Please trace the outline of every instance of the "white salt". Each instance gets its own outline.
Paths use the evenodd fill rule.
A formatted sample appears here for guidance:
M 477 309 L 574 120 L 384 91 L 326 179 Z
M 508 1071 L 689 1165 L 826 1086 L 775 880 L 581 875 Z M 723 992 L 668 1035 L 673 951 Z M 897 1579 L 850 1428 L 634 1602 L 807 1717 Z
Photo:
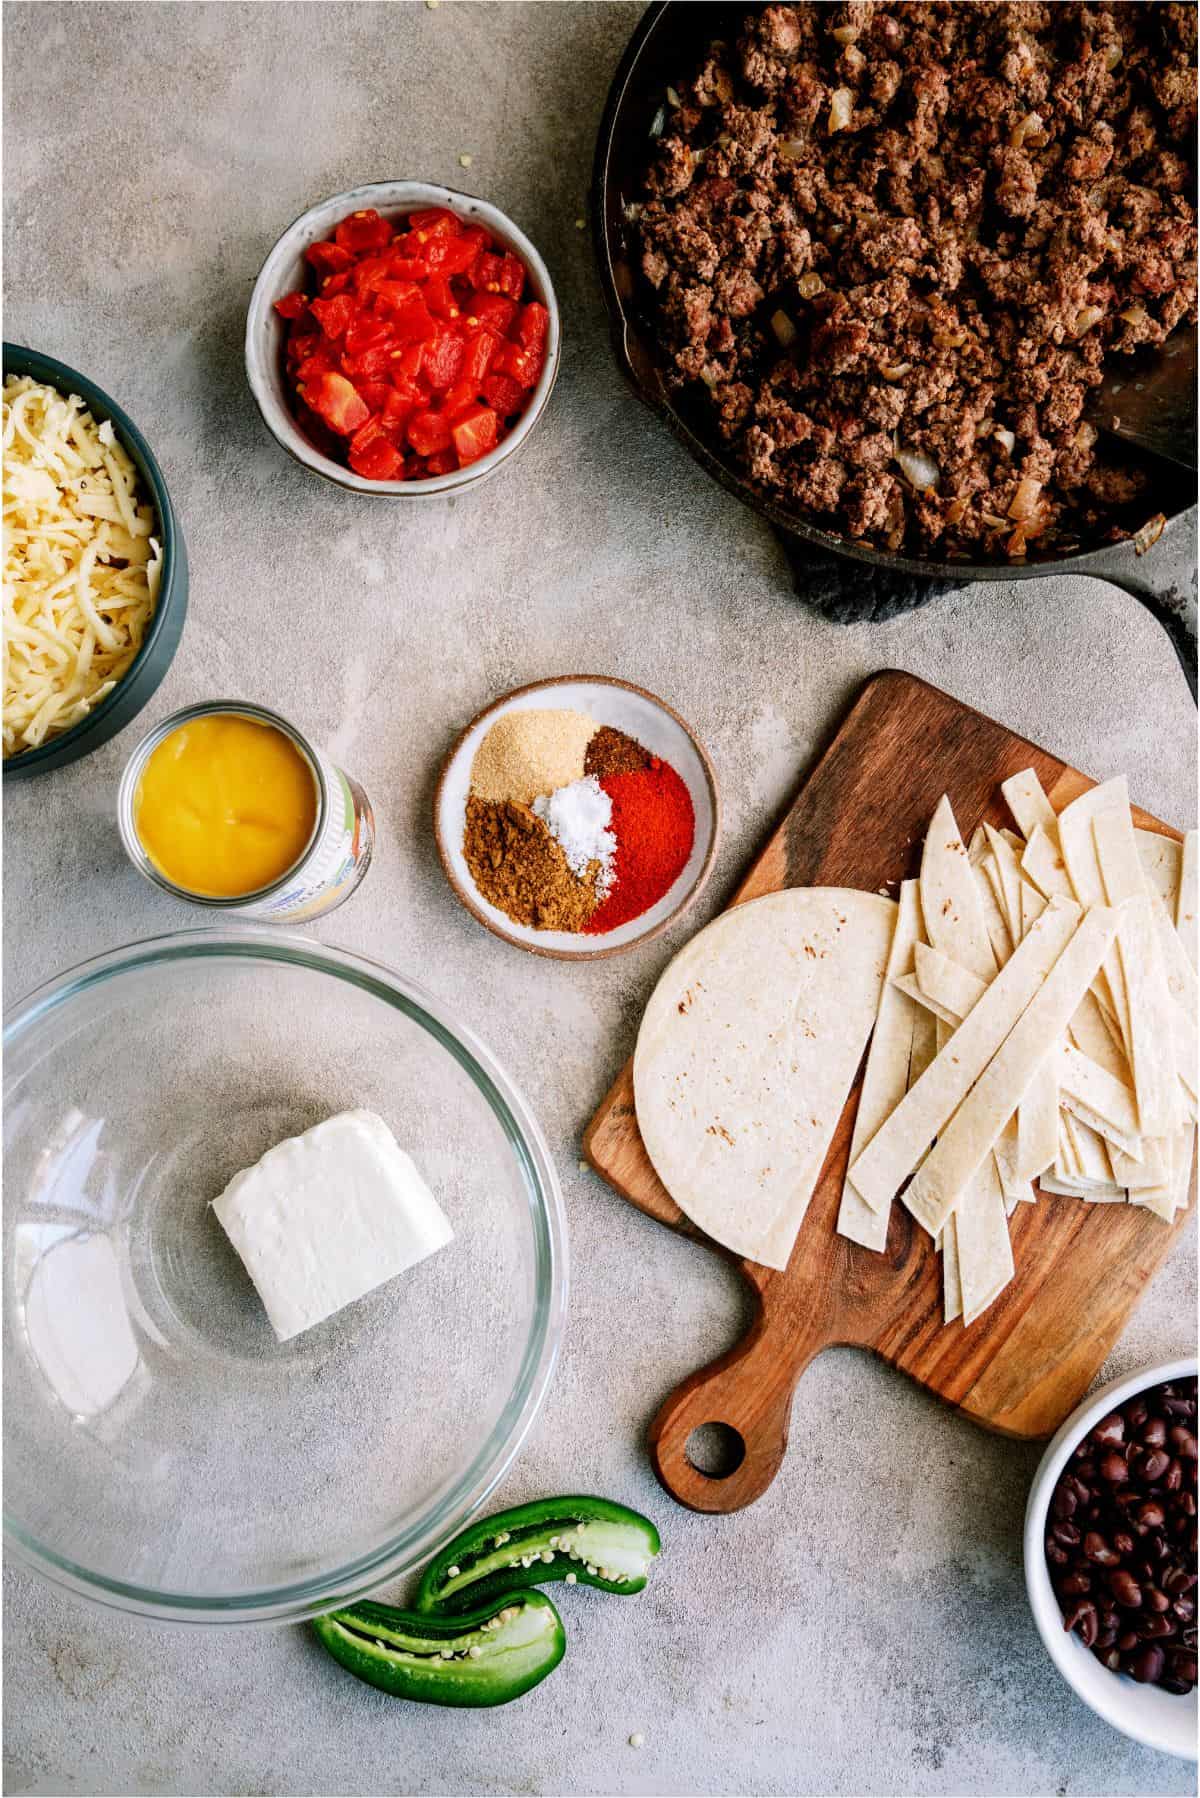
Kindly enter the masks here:
M 591 863 L 598 862 L 597 892 L 601 897 L 610 889 L 613 880 L 616 839 L 611 829 L 612 801 L 595 776 L 585 776 L 551 793 L 534 798 L 533 807 L 562 848 L 571 871 L 579 877 L 585 877 Z

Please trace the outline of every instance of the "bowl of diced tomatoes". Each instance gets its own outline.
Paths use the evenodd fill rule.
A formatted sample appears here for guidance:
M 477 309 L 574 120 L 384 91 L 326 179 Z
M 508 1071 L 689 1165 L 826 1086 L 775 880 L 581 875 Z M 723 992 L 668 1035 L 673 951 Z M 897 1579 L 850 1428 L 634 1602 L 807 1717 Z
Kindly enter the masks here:
M 430 184 L 408 181 L 367 185 L 318 203 L 288 227 L 267 257 L 253 290 L 247 318 L 245 356 L 250 388 L 268 429 L 294 459 L 329 480 L 362 494 L 408 496 L 454 492 L 488 477 L 521 446 L 544 409 L 557 373 L 560 350 L 559 313 L 549 274 L 535 247 L 509 218 L 482 200 Z

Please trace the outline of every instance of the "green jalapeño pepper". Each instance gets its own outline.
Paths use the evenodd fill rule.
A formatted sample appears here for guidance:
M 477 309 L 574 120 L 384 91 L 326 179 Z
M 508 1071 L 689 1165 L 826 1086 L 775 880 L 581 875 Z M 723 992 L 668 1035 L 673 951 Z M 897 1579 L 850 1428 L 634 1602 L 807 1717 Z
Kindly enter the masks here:
M 535 1591 L 511 1594 L 504 1604 L 448 1619 L 415 1614 L 368 1601 L 314 1619 L 314 1628 L 328 1652 L 356 1677 L 394 1696 L 446 1706 L 485 1707 L 506 1704 L 536 1686 L 557 1666 L 565 1651 L 565 1632 L 556 1608 L 547 1596 Z
M 496 1514 L 469 1527 L 446 1546 L 424 1572 L 415 1601 L 418 1611 L 454 1613 L 497 1600 L 501 1595 L 555 1581 L 584 1584 L 624 1596 L 642 1590 L 662 1544 L 652 1521 L 620 1504 L 589 1496 L 566 1496 L 529 1503 Z

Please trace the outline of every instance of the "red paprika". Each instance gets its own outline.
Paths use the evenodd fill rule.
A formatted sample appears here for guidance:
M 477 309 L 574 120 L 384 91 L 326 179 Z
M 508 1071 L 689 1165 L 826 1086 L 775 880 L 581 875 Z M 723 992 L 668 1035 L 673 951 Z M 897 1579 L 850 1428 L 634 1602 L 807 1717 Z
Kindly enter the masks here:
M 604 777 L 600 784 L 612 801 L 611 829 L 616 837 L 613 887 L 583 928 L 587 934 L 605 933 L 641 915 L 667 892 L 686 864 L 693 845 L 695 830 L 694 811 L 689 790 L 675 769 L 658 758 L 651 758 L 648 767 Z

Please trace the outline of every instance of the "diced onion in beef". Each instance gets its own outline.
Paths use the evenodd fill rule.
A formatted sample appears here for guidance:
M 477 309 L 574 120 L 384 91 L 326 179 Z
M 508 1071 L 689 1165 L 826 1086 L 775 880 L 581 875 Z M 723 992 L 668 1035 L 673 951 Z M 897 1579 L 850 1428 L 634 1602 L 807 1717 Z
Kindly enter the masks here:
M 1104 315 L 1103 308 L 1096 306 L 1089 306 L 1080 310 L 1074 322 L 1074 333 L 1076 337 L 1083 335 L 1102 319 Z
M 962 329 L 950 331 L 938 331 L 933 334 L 933 342 L 936 347 L 947 349 L 960 349 L 966 341 L 967 335 L 966 331 Z
M 1033 136 L 1042 133 L 1044 125 L 1041 115 L 1034 111 L 1027 114 L 1011 131 L 1009 141 L 1011 147 L 1020 148 Z
M 945 514 L 945 522 L 950 525 L 954 525 L 960 522 L 965 515 L 968 508 L 968 501 L 960 497 L 952 500 L 948 503 Z
M 668 86 L 665 91 L 667 100 L 672 107 L 677 109 L 681 107 L 682 103 L 679 95 L 676 89 L 672 86 Z
M 1165 514 L 1159 513 L 1145 522 L 1135 534 L 1132 540 L 1135 551 L 1139 556 L 1145 553 L 1158 539 L 1161 535 L 1166 523 Z
M 851 120 L 853 109 L 853 94 L 851 89 L 844 87 L 833 90 L 831 98 L 828 127 L 829 134 L 835 134 L 847 128 Z
M 1008 528 L 1008 521 L 1001 517 L 989 511 L 982 511 L 980 515 L 982 520 L 991 530 L 1002 530 Z
M 1103 59 L 1106 70 L 1111 73 L 1122 60 L 1123 48 L 1120 43 L 1109 43 L 1103 53 Z
M 831 34 L 836 41 L 843 45 L 851 45 L 856 43 L 860 35 L 860 29 L 852 25 L 843 25 L 834 28 Z
M 1026 547 L 1026 535 L 1023 526 L 1019 524 L 1013 532 L 1006 545 L 1006 552 L 1010 557 L 1017 558 L 1024 556 Z
M 1135 304 L 1120 313 L 1119 317 L 1131 326 L 1140 328 L 1148 322 L 1148 315 L 1142 306 Z
M 805 153 L 805 145 L 804 140 L 794 137 L 788 137 L 780 140 L 777 146 L 777 154 L 782 161 L 787 162 L 799 160 Z
M 898 381 L 911 371 L 912 365 L 911 361 L 905 361 L 892 364 L 880 363 L 880 372 L 888 382 L 893 383 Z
M 844 50 L 843 59 L 847 67 L 854 73 L 860 72 L 866 65 L 867 59 L 863 53 L 851 44 Z
M 797 334 L 797 329 L 794 323 L 787 313 L 782 310 L 776 310 L 770 320 L 772 330 L 781 347 L 786 349 L 795 341 Z
M 1086 421 L 1082 421 L 1077 428 L 1073 440 L 1073 446 L 1080 449 L 1089 449 L 1093 447 L 1098 437 L 1098 432 L 1095 426 Z
M 897 448 L 895 459 L 905 477 L 917 491 L 936 491 L 940 482 L 940 471 L 936 462 L 922 451 Z
M 797 285 L 800 296 L 805 299 L 811 299 L 824 290 L 825 284 L 821 275 L 815 271 L 808 271 L 799 278 Z
M 718 385 L 720 378 L 719 372 L 708 365 L 700 371 L 700 378 L 709 389 L 713 389 Z
M 1010 457 L 1016 444 L 1015 434 L 1010 430 L 998 426 L 993 433 L 995 439 L 1001 446 Z
M 1019 481 L 1008 511 L 1009 517 L 1018 520 L 1025 520 L 1032 517 L 1042 490 L 1043 482 L 1024 475 Z

